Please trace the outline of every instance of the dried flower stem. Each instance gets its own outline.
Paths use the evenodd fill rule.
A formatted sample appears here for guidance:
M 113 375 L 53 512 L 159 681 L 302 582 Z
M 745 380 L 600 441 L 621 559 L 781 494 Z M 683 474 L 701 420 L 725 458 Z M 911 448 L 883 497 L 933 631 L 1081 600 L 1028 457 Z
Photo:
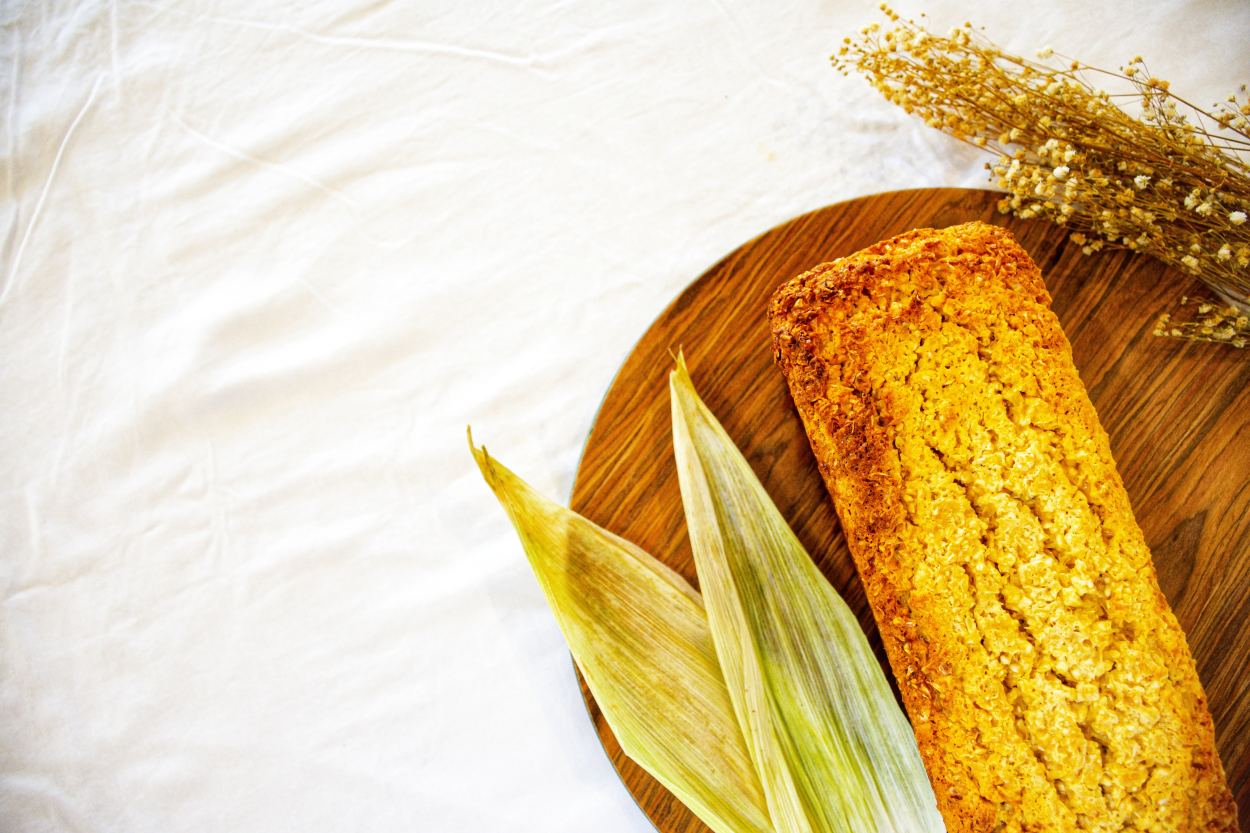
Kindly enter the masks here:
M 1041 50 L 1038 62 L 1006 53 L 965 24 L 945 36 L 935 35 L 883 5 L 890 27 L 873 24 L 845 41 L 832 63 L 845 74 L 860 72 L 890 101 L 954 137 L 997 155 L 987 166 L 996 184 L 1007 192 L 998 208 L 1022 218 L 1043 218 L 1072 229 L 1070 237 L 1087 254 L 1109 247 L 1144 252 L 1203 280 L 1217 295 L 1240 306 L 1228 320 L 1199 337 L 1185 328 L 1161 326 L 1162 334 L 1245 345 L 1250 336 L 1244 313 L 1250 310 L 1250 109 L 1245 89 L 1206 110 L 1170 92 L 1168 82 L 1149 74 L 1140 55 L 1116 73 Z M 1092 86 L 1088 74 L 1118 81 L 1127 91 L 1113 94 Z M 1116 101 L 1130 97 L 1141 101 L 1141 117 L 1130 115 Z
M 1205 341 L 1227 343 L 1239 348 L 1246 348 L 1250 342 L 1247 334 L 1250 330 L 1250 318 L 1244 311 L 1232 306 L 1220 306 L 1200 299 L 1183 296 L 1181 300 L 1180 309 L 1177 314 L 1165 313 L 1155 325 L 1154 334 L 1158 336 L 1168 336 L 1195 341 Z

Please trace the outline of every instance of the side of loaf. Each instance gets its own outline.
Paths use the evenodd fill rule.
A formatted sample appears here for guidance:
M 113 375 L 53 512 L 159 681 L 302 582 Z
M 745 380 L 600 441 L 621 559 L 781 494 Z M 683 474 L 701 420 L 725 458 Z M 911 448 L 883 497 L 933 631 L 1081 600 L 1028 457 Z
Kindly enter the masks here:
M 951 833 L 1114 831 L 1237 831 L 1236 810 L 1216 751 L 1212 721 L 1185 637 L 1165 598 L 1096 413 L 1083 386 L 1037 267 L 1006 230 L 980 222 L 940 230 L 918 229 L 803 274 L 778 290 L 769 309 L 776 359 L 789 384 L 873 609 L 944 818 Z

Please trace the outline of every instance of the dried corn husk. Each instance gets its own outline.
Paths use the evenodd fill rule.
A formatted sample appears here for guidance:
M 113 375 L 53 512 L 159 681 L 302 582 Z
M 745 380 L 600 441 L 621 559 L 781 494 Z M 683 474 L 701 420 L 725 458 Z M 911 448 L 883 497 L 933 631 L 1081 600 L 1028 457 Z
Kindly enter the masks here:
M 778 833 L 855 833 L 943 831 L 944 827 L 911 730 L 853 613 L 816 567 L 729 436 L 697 395 L 681 357 L 670 379 L 674 441 L 683 502 L 701 588 L 716 651 L 752 759 L 760 776 L 772 821 Z
M 469 442 L 482 474 L 512 519 L 540 585 L 593 695 L 624 751 L 672 792 L 716 833 L 772 833 L 762 790 L 743 741 L 713 647 L 701 598 L 682 577 L 637 547 L 547 499 L 473 443 Z

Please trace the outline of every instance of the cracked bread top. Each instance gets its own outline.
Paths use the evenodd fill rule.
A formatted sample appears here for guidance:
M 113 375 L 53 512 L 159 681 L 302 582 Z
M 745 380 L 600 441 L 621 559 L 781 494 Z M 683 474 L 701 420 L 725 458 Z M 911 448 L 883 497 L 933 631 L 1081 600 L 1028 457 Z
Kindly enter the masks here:
M 776 292 L 770 310 L 776 358 L 787 379 L 865 586 L 944 817 L 952 831 L 1236 831 L 1236 810 L 1215 750 L 1212 723 L 1186 640 L 1163 595 L 1101 426 L 1083 387 L 1039 271 L 1027 254 L 1001 227 L 972 223 L 941 230 L 917 229 L 801 275 Z

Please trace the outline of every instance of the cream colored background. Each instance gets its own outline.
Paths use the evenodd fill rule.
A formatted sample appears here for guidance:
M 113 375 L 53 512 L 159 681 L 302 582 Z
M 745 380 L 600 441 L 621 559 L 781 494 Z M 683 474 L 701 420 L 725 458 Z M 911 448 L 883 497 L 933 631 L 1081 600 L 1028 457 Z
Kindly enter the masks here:
M 682 287 L 738 243 L 800 212 L 858 195 L 900 187 L 983 184 L 982 157 L 893 111 L 859 79 L 837 76 L 825 61 L 842 35 L 878 17 L 871 2 L 392 3 L 82 2 L 0 4 L 4 240 L 0 322 L 0 826 L 4 831 L 368 831 L 638 833 L 650 829 L 602 755 L 579 700 L 568 656 L 505 520 L 471 467 L 462 432 L 469 421 L 496 454 L 551 493 L 567 497 L 581 445 L 611 375 L 651 320 Z M 942 31 L 973 13 L 1003 45 L 1027 53 L 1044 46 L 1114 67 L 1139 52 L 1179 90 L 1206 104 L 1250 78 L 1250 5 L 1239 2 L 968 4 L 934 0 L 927 10 Z

